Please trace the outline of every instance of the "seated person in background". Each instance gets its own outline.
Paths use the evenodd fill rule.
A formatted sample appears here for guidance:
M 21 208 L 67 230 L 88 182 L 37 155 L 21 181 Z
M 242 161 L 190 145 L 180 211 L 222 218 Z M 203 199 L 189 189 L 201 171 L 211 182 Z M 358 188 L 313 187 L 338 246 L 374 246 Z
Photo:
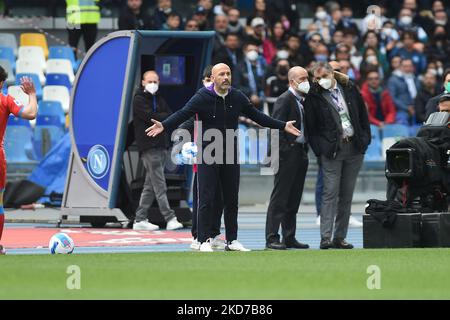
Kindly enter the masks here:
M 396 110 L 395 105 L 391 96 L 387 89 L 383 89 L 380 80 L 380 75 L 378 70 L 371 70 L 367 73 L 366 80 L 361 87 L 361 94 L 368 108 L 368 114 L 370 123 L 382 128 L 386 124 L 390 124 L 395 123 L 396 115 Z
M 446 112 L 450 113 L 450 94 L 443 94 L 439 100 L 439 112 Z
M 415 111 L 417 122 L 421 124 L 426 121 L 426 106 L 429 100 L 436 95 L 439 89 L 437 87 L 437 80 L 435 75 L 431 71 L 427 71 L 423 77 L 422 81 L 422 85 L 418 92 L 418 93 L 414 101 Z

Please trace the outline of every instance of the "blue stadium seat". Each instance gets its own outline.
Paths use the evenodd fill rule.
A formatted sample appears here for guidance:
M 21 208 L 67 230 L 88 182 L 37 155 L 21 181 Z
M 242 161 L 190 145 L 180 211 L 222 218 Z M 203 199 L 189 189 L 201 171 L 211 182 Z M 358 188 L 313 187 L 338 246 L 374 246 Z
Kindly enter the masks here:
M 375 125 L 371 124 L 370 126 L 372 142 L 373 140 L 377 140 L 379 141 L 381 140 L 381 136 L 379 127 Z
M 15 72 L 16 66 L 16 60 L 13 48 L 10 47 L 0 46 L 0 59 L 10 60 L 11 66 L 14 72 Z
M 29 120 L 23 119 L 15 116 L 11 114 L 9 117 L 7 125 L 10 126 L 24 126 L 30 128 L 31 128 L 31 126 Z
M 46 85 L 57 85 L 66 86 L 68 89 L 70 91 L 72 87 L 69 77 L 65 74 L 49 73 L 46 76 Z
M 59 118 L 60 123 L 59 125 L 64 127 L 65 125 L 65 118 L 64 111 L 63 111 L 61 103 L 58 101 L 54 101 L 44 100 L 39 103 L 39 107 L 38 116 L 55 116 Z
M 39 126 L 52 126 L 61 127 L 61 120 L 59 116 L 49 115 L 38 115 L 36 119 L 36 125 Z
M 381 153 L 382 151 L 382 146 L 380 140 L 372 140 L 371 144 L 369 145 L 364 158 L 364 161 L 383 161 L 383 158 Z
M 16 85 L 20 85 L 20 79 L 25 76 L 31 78 L 35 86 L 36 90 L 36 95 L 38 100 L 41 100 L 43 95 L 43 89 L 39 79 L 39 77 L 37 74 L 29 73 L 19 73 L 16 75 L 15 84 Z
M 33 134 L 31 128 L 24 126 L 9 126 L 6 128 L 5 139 L 5 150 L 6 158 L 8 163 L 30 163 L 34 162 L 32 148 L 32 138 Z
M 410 135 L 410 131 L 409 126 L 400 124 L 389 124 L 385 125 L 382 131 L 383 137 L 382 135 L 383 138 L 398 137 L 407 137 Z
M 74 73 L 76 73 L 77 70 L 79 66 L 80 62 L 75 59 L 74 51 L 69 47 L 65 46 L 53 46 L 49 47 L 49 55 L 48 59 L 65 59 L 69 60 L 72 64 Z
M 64 134 L 64 130 L 61 127 L 52 125 L 36 125 L 34 135 L 34 141 L 33 146 L 38 160 L 41 160 L 51 149 L 51 148 L 57 144 Z

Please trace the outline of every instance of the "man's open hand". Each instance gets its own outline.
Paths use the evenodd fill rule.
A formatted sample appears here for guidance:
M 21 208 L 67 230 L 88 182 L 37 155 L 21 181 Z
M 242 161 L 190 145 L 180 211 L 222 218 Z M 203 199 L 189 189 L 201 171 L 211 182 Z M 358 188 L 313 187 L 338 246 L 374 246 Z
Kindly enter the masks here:
M 300 136 L 302 133 L 299 129 L 294 126 L 294 123 L 297 121 L 288 121 L 287 123 L 286 121 L 285 131 L 292 134 L 296 136 Z
M 164 128 L 161 122 L 157 121 L 158 120 L 151 119 L 151 120 L 154 124 L 150 127 L 145 130 L 147 136 L 151 137 L 155 137 L 164 131 Z

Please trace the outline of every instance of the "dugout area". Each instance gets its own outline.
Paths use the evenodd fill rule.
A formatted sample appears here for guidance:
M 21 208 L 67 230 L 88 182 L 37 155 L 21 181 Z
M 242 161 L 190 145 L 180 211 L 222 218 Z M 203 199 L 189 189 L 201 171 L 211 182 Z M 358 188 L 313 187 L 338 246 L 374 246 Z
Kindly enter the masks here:
M 135 92 L 140 86 L 142 74 L 147 70 L 154 69 L 160 74 L 160 92 L 174 112 L 182 107 L 202 84 L 201 80 L 203 70 L 210 61 L 214 32 L 119 31 L 110 34 L 97 42 L 89 51 L 84 59 L 76 76 L 71 97 L 69 114 L 70 118 L 71 153 L 61 212 L 61 219 L 79 217 L 80 222 L 89 222 L 98 227 L 108 222 L 125 221 L 133 214 L 138 202 L 144 173 L 134 141 L 132 118 L 132 100 Z M 166 169 L 166 177 L 168 181 L 168 198 L 181 221 L 185 221 L 190 212 L 188 207 L 180 208 L 180 200 L 187 198 L 186 172 L 187 168 L 168 165 Z M 156 206 L 149 215 L 153 223 L 164 223 Z

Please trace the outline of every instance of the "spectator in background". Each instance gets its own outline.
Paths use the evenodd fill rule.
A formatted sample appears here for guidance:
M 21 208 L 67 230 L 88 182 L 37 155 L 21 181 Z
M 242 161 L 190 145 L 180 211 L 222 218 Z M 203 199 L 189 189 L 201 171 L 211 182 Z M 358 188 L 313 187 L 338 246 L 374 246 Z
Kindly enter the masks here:
M 360 29 L 361 34 L 365 34 L 368 30 L 377 30 L 381 29 L 384 24 L 389 20 L 386 16 L 387 9 L 386 8 L 386 2 L 388 1 L 378 1 L 376 5 L 380 9 L 379 12 L 372 13 L 368 13 L 364 18 L 362 21 L 361 26 L 361 31 Z
M 157 6 L 155 9 L 153 17 L 153 22 L 154 28 L 158 30 L 162 30 L 163 26 L 166 22 L 169 15 L 170 14 L 174 11 L 172 7 L 172 1 L 170 0 L 158 0 Z
M 235 0 L 220 0 L 220 3 L 214 7 L 213 11 L 216 16 L 219 15 L 227 15 L 229 11 L 230 10 L 235 7 Z
M 325 45 L 323 38 L 319 33 L 314 33 L 307 37 L 307 45 L 302 45 L 300 49 L 301 54 L 304 59 L 304 64 L 307 65 L 311 60 L 315 60 L 317 61 L 314 56 L 318 50 L 321 45 Z M 327 47 L 327 52 L 329 52 L 328 48 Z M 322 47 L 322 51 L 324 51 L 323 49 Z
M 342 18 L 340 22 L 337 26 L 336 30 L 348 29 L 348 28 L 352 29 L 356 32 L 354 33 L 360 34 L 359 29 L 356 23 L 353 19 L 353 10 L 350 2 L 346 3 L 342 6 Z
M 244 37 L 245 31 L 244 27 L 239 20 L 240 18 L 240 12 L 237 8 L 233 8 L 229 10 L 228 15 L 229 24 L 228 22 L 229 33 L 230 32 L 237 34 L 242 40 Z
M 143 0 L 127 0 L 127 3 L 120 13 L 118 21 L 119 30 L 149 30 L 153 27 L 151 25 L 152 21 L 151 16 L 142 8 Z
M 337 45 L 343 42 L 343 31 L 339 29 L 335 31 L 332 37 L 332 39 L 328 46 L 330 52 L 335 52 Z M 320 36 L 321 38 L 323 37 L 321 36 Z
M 361 89 L 361 94 L 368 108 L 368 114 L 370 123 L 382 128 L 383 128 L 385 124 L 393 124 L 396 120 L 396 108 L 392 98 L 387 89 L 383 89 L 380 75 L 378 69 L 372 69 L 367 72 L 367 75 Z
M 398 17 L 396 28 L 400 33 L 401 36 L 405 31 L 410 31 L 414 33 L 415 34 L 415 38 L 422 42 L 427 42 L 428 38 L 428 37 L 425 31 L 421 26 L 414 23 L 413 22 L 413 13 L 410 9 L 406 8 L 404 8 L 400 10 Z
M 288 89 L 289 85 L 288 74 L 290 68 L 288 60 L 284 59 L 279 59 L 277 62 L 275 69 L 275 74 L 267 78 L 266 83 L 266 89 L 267 87 L 266 95 L 271 98 L 276 98 L 280 96 L 284 92 Z M 273 107 L 273 103 L 269 103 L 269 114 L 272 114 Z
M 343 28 L 342 21 L 342 12 L 339 4 L 335 2 L 330 6 L 329 13 L 331 19 L 330 28 L 330 32 L 331 38 L 333 34 L 338 28 L 342 29 Z M 358 30 L 356 30 L 355 33 L 359 34 Z
M 317 26 L 317 30 L 322 36 L 326 44 L 330 43 L 332 37 L 332 33 L 330 25 L 331 25 L 331 18 L 326 11 L 324 6 L 320 5 L 316 7 L 316 8 L 314 20 L 314 24 Z
M 218 15 L 215 17 L 214 30 L 216 31 L 214 39 L 213 56 L 217 56 L 220 51 L 224 50 L 225 46 L 225 37 L 228 32 L 228 19 L 226 15 Z
M 98 24 L 101 18 L 100 13 L 100 8 L 99 6 L 100 0 L 87 0 L 81 3 L 77 0 L 66 0 L 66 20 L 68 29 L 68 41 L 70 46 L 74 51 L 76 57 L 77 55 L 77 49 L 80 38 L 83 37 L 86 52 L 93 46 L 96 41 L 98 29 Z
M 389 65 L 388 63 L 386 53 L 381 50 L 380 49 L 380 39 L 378 34 L 374 31 L 369 31 L 364 35 L 363 39 L 364 47 L 362 50 L 363 57 L 366 58 L 367 55 L 365 54 L 367 49 L 370 48 L 374 50 L 375 50 L 375 55 L 382 69 L 382 72 L 381 77 L 384 78 L 384 76 L 389 70 Z
M 418 26 L 420 26 L 424 29 L 426 33 L 430 32 L 433 25 L 433 21 L 432 17 L 428 14 L 427 15 L 427 11 L 419 11 L 419 7 L 417 1 L 418 0 L 404 0 L 403 3 L 403 8 L 405 8 L 411 10 L 413 19 L 413 23 Z
M 266 12 L 268 20 L 266 20 L 271 27 L 276 21 L 281 21 L 286 32 L 298 33 L 300 24 L 300 18 L 297 5 L 298 0 L 266 0 Z
M 205 16 L 205 21 L 206 21 L 205 25 L 200 25 L 200 28 L 205 27 L 205 29 L 200 29 L 203 30 L 210 30 L 213 28 L 214 22 L 214 18 L 215 16 L 213 8 L 213 0 L 199 0 L 198 2 L 196 11 L 198 11 L 200 7 L 202 8 Z
M 162 30 L 169 31 L 177 31 L 182 30 L 182 19 L 180 15 L 174 12 L 171 12 L 168 16 L 166 22 L 163 24 L 162 29 Z
M 427 64 L 426 58 L 424 54 L 415 49 L 414 45 L 417 39 L 415 33 L 410 30 L 403 32 L 401 36 L 401 42 L 403 46 L 399 48 L 399 46 L 392 50 L 391 54 L 400 56 L 403 59 L 410 59 L 414 62 L 415 70 L 416 76 L 424 72 L 426 68 Z
M 314 60 L 317 62 L 327 62 L 329 58 L 329 54 L 328 49 L 326 45 L 322 43 L 319 43 L 316 48 L 315 48 L 313 53 L 314 55 Z
M 350 80 L 355 81 L 359 80 L 360 78 L 359 72 L 352 66 L 349 60 L 339 60 L 338 65 L 338 71 L 348 76 Z
M 426 106 L 429 100 L 436 95 L 438 91 L 437 84 L 437 80 L 436 75 L 429 71 L 425 73 L 425 74 L 422 80 L 422 84 L 414 101 L 416 119 L 419 124 L 421 124 L 425 122 L 427 118 L 426 115 Z
M 354 66 L 358 71 L 363 58 L 359 50 L 357 50 L 355 44 L 357 43 L 358 39 L 358 34 L 352 29 L 344 29 L 343 31 L 344 35 L 343 39 L 343 43 L 347 45 L 350 49 L 349 53 L 350 55 L 350 59 L 349 59 L 353 66 Z
M 448 34 L 450 26 L 448 18 L 448 13 L 444 10 L 434 11 L 434 28 L 437 26 L 442 26 Z
M 228 65 L 233 72 L 238 67 L 239 63 L 243 61 L 243 56 L 241 48 L 241 41 L 238 34 L 229 32 L 225 38 L 225 45 L 224 49 L 218 52 L 213 58 L 213 64 L 224 63 Z M 231 80 L 234 81 L 234 79 Z
M 449 34 L 448 34 L 443 26 L 436 26 L 431 37 L 431 41 L 427 45 L 425 51 L 426 56 L 428 60 L 433 60 L 448 61 L 450 54 L 450 42 L 448 38 Z
M 197 7 L 192 17 L 193 20 L 196 20 L 199 25 L 200 32 L 201 31 L 211 30 L 213 25 L 214 25 L 214 16 L 212 21 L 211 23 L 209 18 L 207 10 L 202 6 L 197 6 Z
M 254 17 L 256 18 L 253 18 L 250 25 L 250 29 L 247 28 L 247 42 L 252 42 L 256 43 L 262 50 L 263 43 L 266 38 L 265 31 L 266 25 L 264 19 L 259 17 Z
M 420 87 L 419 81 L 418 80 L 414 73 L 414 65 L 411 59 L 403 59 L 400 65 L 400 69 L 394 71 L 388 81 L 387 85 L 389 92 L 395 103 L 397 116 L 396 117 L 396 123 L 407 125 L 412 124 L 415 111 L 414 106 L 414 100 Z
M 191 19 L 187 21 L 185 27 L 185 31 L 200 31 L 200 27 L 198 22 L 196 20 L 192 19 Z
M 378 77 L 382 80 L 380 81 L 384 81 L 385 77 L 385 73 L 383 68 L 379 60 L 379 58 L 375 49 L 371 47 L 368 47 L 365 51 L 363 56 L 363 60 L 360 66 L 360 73 L 362 78 L 364 79 L 369 71 L 374 69 L 378 71 Z
M 268 21 L 266 13 L 266 4 L 265 0 L 255 0 L 254 3 L 254 8 L 252 13 L 248 16 L 247 17 L 247 26 L 253 28 L 253 26 L 251 26 L 251 22 L 256 18 L 260 18 L 264 21 Z
M 258 45 L 253 43 L 246 43 L 244 46 L 244 60 L 239 64 L 237 69 L 240 70 L 236 80 L 237 86 L 250 100 L 257 108 L 261 108 L 264 97 L 264 92 L 265 70 L 266 66 L 264 60 L 260 55 Z
M 285 31 L 281 22 L 277 21 L 272 27 L 270 31 L 270 36 L 265 39 L 263 43 L 263 54 L 266 61 L 269 66 L 272 62 L 272 61 L 276 56 L 278 49 L 282 47 L 285 42 L 286 37 L 285 36 Z
M 430 114 L 437 111 L 438 109 L 438 102 L 441 96 L 443 95 L 450 94 L 450 69 L 446 69 L 444 73 L 443 78 L 443 88 L 445 90 L 438 95 L 429 100 L 425 108 L 426 110 L 426 118 L 428 118 Z
M 392 21 L 388 20 L 384 22 L 382 29 L 380 33 L 380 51 L 388 57 L 392 49 L 394 49 L 400 37 L 396 29 L 395 30 L 395 25 Z
M 450 113 L 450 94 L 445 94 L 447 95 L 442 95 L 439 100 L 438 104 L 438 108 L 439 112 L 446 112 Z
M 288 58 L 290 66 L 299 66 L 304 65 L 304 60 L 300 53 L 300 47 L 301 43 L 300 38 L 298 35 L 294 34 L 290 34 L 287 39 L 287 47 L 289 52 L 289 56 Z

